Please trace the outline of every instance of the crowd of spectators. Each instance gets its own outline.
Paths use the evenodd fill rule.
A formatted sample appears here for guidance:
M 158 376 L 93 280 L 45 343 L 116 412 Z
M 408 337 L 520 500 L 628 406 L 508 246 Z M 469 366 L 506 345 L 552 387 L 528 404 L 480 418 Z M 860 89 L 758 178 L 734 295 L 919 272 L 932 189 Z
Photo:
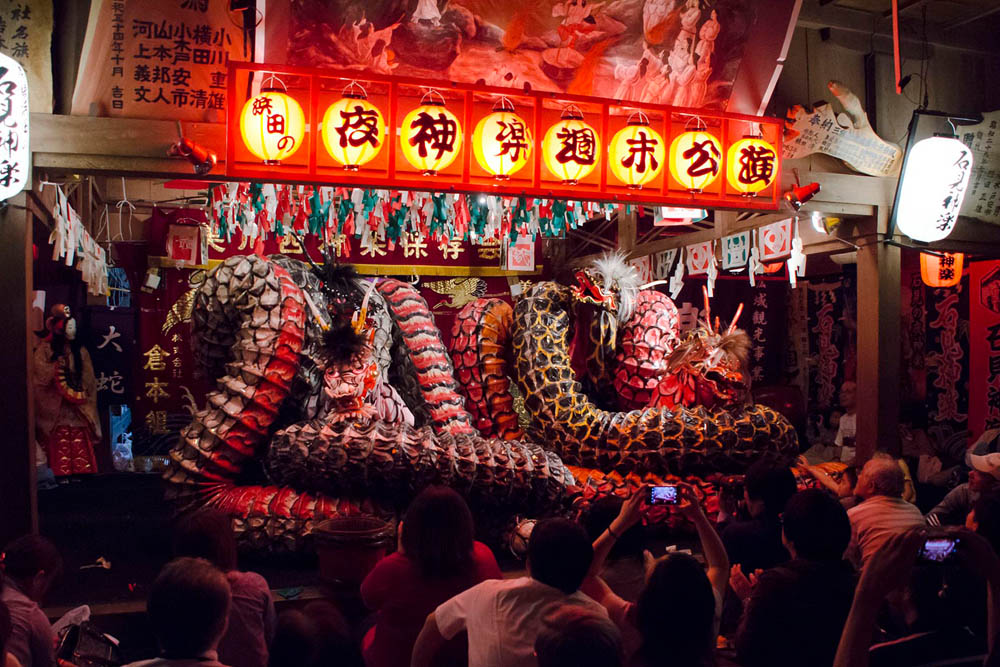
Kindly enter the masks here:
M 176 526 L 173 556 L 148 591 L 147 613 L 160 650 L 156 657 L 134 664 L 143 667 L 322 667 L 429 667 L 437 665 L 487 667 L 690 667 L 739 664 L 743 667 L 965 665 L 1000 665 L 995 641 L 1000 624 L 1000 432 L 986 434 L 968 454 L 968 481 L 954 487 L 925 514 L 909 499 L 908 467 L 880 452 L 861 467 L 835 470 L 800 459 L 798 481 L 789 466 L 763 460 L 752 465 L 743 478 L 743 501 L 726 512 L 724 526 L 710 520 L 703 488 L 680 481 L 673 513 L 697 535 L 690 546 L 654 553 L 655 538 L 642 526 L 649 509 L 649 487 L 636 488 L 628 499 L 600 498 L 580 520 L 553 518 L 538 520 L 530 534 L 523 577 L 504 574 L 489 546 L 476 540 L 476 523 L 463 497 L 451 488 L 429 487 L 416 496 L 398 525 L 396 550 L 377 563 L 360 586 L 359 597 L 371 614 L 361 626 L 330 602 L 315 602 L 276 613 L 269 585 L 260 575 L 238 569 L 236 542 L 228 516 L 207 509 L 186 517 Z M 10 543 L 4 551 L 0 614 L 0 667 L 55 667 L 57 638 L 40 604 L 63 568 L 58 550 L 42 536 L 27 536 Z

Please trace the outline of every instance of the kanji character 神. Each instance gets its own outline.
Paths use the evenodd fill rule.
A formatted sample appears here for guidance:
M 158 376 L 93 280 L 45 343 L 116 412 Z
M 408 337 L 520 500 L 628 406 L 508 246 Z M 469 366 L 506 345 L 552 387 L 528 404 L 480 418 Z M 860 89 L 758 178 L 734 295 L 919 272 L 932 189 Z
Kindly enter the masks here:
M 437 118 L 423 111 L 413 120 L 412 127 L 417 130 L 409 139 L 410 146 L 417 146 L 418 154 L 421 158 L 426 158 L 429 153 L 429 149 L 437 151 L 436 159 L 441 159 L 446 153 L 454 151 L 457 134 L 457 125 L 456 121 L 446 116 L 443 112 L 439 112 Z

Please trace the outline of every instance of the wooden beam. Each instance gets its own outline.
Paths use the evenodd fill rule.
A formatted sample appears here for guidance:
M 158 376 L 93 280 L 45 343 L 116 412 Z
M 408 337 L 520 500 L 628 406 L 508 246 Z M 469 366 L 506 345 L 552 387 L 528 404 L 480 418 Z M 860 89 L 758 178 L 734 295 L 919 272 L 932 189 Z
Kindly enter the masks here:
M 58 115 L 31 113 L 31 151 L 45 153 L 146 157 L 166 158 L 166 150 L 178 139 L 176 122 L 142 119 Z M 183 123 L 184 134 L 196 143 L 217 152 L 220 160 L 225 156 L 226 137 L 224 124 L 214 123 Z M 186 164 L 186 160 L 176 160 Z
M 618 238 L 617 245 L 618 249 L 626 253 L 630 253 L 636 246 L 637 207 L 630 207 L 629 211 L 623 215 L 620 213 L 618 217 Z
M 0 300 L 0 343 L 5 351 L 0 357 L 0 373 L 4 379 L 0 393 L 3 408 L 0 412 L 0 431 L 5 435 L 0 441 L 0 506 L 0 543 L 7 543 L 11 538 L 38 530 L 33 402 L 33 384 L 30 380 L 33 344 L 30 320 L 33 293 L 32 272 L 32 217 L 28 209 L 28 195 L 22 192 L 6 202 L 0 215 L 0 263 L 5 268 L 0 273 L 0 292 L 6 296 Z

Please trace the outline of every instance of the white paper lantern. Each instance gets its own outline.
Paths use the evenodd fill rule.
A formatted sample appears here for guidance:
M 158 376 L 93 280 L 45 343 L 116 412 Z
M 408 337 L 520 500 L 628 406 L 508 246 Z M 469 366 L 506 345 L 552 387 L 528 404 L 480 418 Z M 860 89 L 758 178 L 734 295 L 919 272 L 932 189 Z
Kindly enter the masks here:
M 917 142 L 909 152 L 896 203 L 896 222 L 900 231 L 916 241 L 933 242 L 947 237 L 954 228 L 968 184 L 973 164 L 972 150 L 955 137 L 930 137 Z

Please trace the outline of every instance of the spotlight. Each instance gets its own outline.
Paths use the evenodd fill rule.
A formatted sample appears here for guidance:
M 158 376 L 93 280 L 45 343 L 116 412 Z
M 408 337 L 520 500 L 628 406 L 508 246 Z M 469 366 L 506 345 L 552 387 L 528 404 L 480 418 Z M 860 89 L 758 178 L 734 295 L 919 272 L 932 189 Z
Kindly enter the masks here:
M 191 140 L 182 136 L 179 140 L 170 147 L 167 154 L 172 157 L 184 157 L 192 164 L 195 174 L 200 176 L 208 173 L 213 169 L 217 162 L 217 156 L 215 152 L 197 144 Z
M 814 197 L 820 190 L 820 184 L 816 181 L 803 186 L 795 186 L 784 194 L 784 199 L 797 211 L 804 204 Z
M 841 219 L 837 217 L 829 217 L 818 211 L 812 211 L 810 218 L 812 226 L 818 233 L 829 235 L 834 233 L 840 225 Z

